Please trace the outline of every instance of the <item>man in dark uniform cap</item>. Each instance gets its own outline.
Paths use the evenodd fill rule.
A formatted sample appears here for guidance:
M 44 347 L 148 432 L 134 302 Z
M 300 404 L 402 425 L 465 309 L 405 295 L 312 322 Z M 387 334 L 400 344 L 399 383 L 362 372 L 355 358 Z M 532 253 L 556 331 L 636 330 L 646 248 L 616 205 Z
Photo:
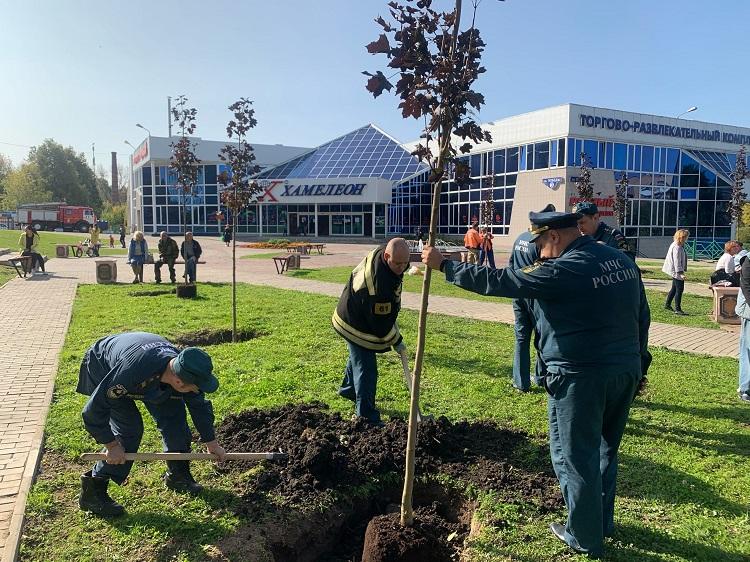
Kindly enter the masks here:
M 535 327 L 534 310 L 534 299 L 513 299 L 512 305 L 514 313 L 515 322 L 514 326 L 515 338 L 514 356 L 512 368 L 513 387 L 525 393 L 530 387 L 530 347 L 532 332 L 534 335 L 534 344 L 537 351 L 535 382 L 540 385 L 544 372 L 543 361 L 538 352 L 538 332 Z M 509 259 L 508 268 L 519 269 L 532 265 L 538 258 L 537 246 L 531 241 L 533 235 L 527 230 L 519 235 L 514 244 Z M 550 204 L 544 208 L 542 212 L 556 211 L 554 205 Z
M 585 201 L 579 203 L 573 208 L 573 212 L 581 214 L 581 218 L 578 221 L 578 227 L 581 234 L 591 236 L 594 240 L 619 250 L 635 261 L 636 257 L 635 253 L 630 247 L 625 237 L 619 230 L 608 225 L 600 220 L 600 216 L 597 205 L 592 202 Z
M 190 347 L 181 351 L 168 341 L 158 335 L 142 332 L 131 332 L 101 338 L 87 350 L 80 368 L 77 392 L 89 396 L 82 413 L 85 427 L 95 440 L 106 448 L 107 459 L 96 463 L 92 470 L 81 476 L 80 508 L 105 517 L 121 515 L 125 510 L 107 494 L 109 479 L 122 486 L 134 463 L 125 460 L 125 453 L 137 453 L 143 433 L 142 417 L 134 401 L 141 400 L 154 419 L 162 436 L 165 452 L 190 452 L 192 434 L 186 420 L 186 406 L 206 448 L 221 460 L 226 453 L 215 439 L 213 407 L 203 394 L 216 391 L 220 383 L 213 374 L 211 358 L 201 349 Z M 172 490 L 198 493 L 202 488 L 192 477 L 188 461 L 167 461 L 168 469 L 164 483 Z
M 544 382 L 548 395 L 551 458 L 568 510 L 567 524 L 551 524 L 552 533 L 575 550 L 597 557 L 603 553 L 603 538 L 614 533 L 614 504 L 618 449 L 638 383 L 645 374 L 651 359 L 647 346 L 650 314 L 639 272 L 634 263 L 620 252 L 580 234 L 576 225 L 580 215 L 572 213 L 544 212 L 530 214 L 532 239 L 539 249 L 540 260 L 525 268 L 495 270 L 444 260 L 434 248 L 425 248 L 421 260 L 431 267 L 443 271 L 447 281 L 480 294 L 535 299 L 541 351 L 547 370 Z

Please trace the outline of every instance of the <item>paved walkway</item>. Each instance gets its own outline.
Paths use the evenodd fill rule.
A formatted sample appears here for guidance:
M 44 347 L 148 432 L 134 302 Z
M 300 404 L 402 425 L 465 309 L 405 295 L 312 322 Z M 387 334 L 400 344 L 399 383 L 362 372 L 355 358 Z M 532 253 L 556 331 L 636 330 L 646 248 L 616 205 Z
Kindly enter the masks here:
M 0 442 L 0 554 L 2 562 L 11 562 L 16 557 L 27 495 L 36 472 L 41 450 L 45 420 L 52 396 L 59 355 L 66 335 L 77 284 L 75 280 L 39 277 L 28 279 L 12 279 L 0 289 L 0 324 L 3 328 L 0 338 Z
M 17 553 L 27 495 L 35 475 L 43 442 L 43 429 L 52 394 L 59 355 L 64 342 L 76 289 L 77 283 L 95 283 L 95 260 L 87 258 L 51 259 L 46 266 L 53 276 L 11 280 L 0 289 L 0 323 L 4 326 L 0 341 L 0 496 L 0 562 L 13 562 Z M 650 333 L 650 344 L 671 349 L 715 356 L 736 357 L 738 346 L 738 332 L 692 328 L 654 323 Z M 238 260 L 238 281 L 339 297 L 342 289 L 340 284 L 308 280 L 276 274 L 272 260 L 267 258 Z M 514 320 L 511 305 L 432 295 L 429 311 L 449 315 L 512 324 Z M 198 281 L 231 282 L 231 250 L 216 239 L 201 239 L 206 263 L 198 268 Z M 372 245 L 327 244 L 326 255 L 304 257 L 302 269 L 356 265 Z M 132 278 L 124 257 L 116 256 L 119 283 L 128 283 Z M 414 293 L 403 293 L 404 308 L 418 310 L 420 296 Z M 238 248 L 238 255 L 269 253 L 274 251 Z M 153 269 L 146 267 L 146 281 L 153 280 Z M 149 245 L 155 248 L 156 238 L 148 238 Z M 653 288 L 662 287 L 657 280 Z

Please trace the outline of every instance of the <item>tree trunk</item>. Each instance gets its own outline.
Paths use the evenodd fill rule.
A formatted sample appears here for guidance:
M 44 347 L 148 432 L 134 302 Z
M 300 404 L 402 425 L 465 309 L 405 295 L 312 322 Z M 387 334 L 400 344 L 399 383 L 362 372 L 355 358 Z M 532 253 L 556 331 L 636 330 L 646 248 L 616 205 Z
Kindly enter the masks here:
M 402 497 L 401 514 L 401 524 L 405 526 L 412 526 L 414 518 L 412 500 L 415 471 L 415 456 L 417 440 L 420 382 L 424 353 L 428 304 L 432 270 L 427 266 L 423 280 L 418 327 L 417 345 L 414 370 L 412 376 L 412 382 L 407 440 L 405 480 Z M 433 195 L 428 240 L 428 246 L 434 246 L 436 238 L 436 231 L 439 213 L 441 186 L 442 188 L 442 173 L 439 180 L 433 184 Z M 444 169 L 445 159 L 441 149 L 437 165 L 438 170 Z
M 232 224 L 232 343 L 237 343 L 237 322 L 236 299 L 236 228 L 237 208 L 233 209 Z M 234 200 L 237 200 L 236 184 L 234 190 Z

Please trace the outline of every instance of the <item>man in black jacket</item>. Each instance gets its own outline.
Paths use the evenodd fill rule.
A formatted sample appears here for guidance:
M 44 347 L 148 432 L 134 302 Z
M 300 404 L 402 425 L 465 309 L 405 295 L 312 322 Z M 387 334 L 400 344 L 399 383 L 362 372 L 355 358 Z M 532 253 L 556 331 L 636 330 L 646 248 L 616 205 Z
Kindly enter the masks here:
M 193 234 L 189 231 L 185 233 L 185 239 L 182 243 L 180 249 L 180 254 L 185 262 L 185 274 L 182 276 L 187 278 L 187 282 L 192 284 L 195 283 L 197 264 L 202 253 L 202 249 L 199 243 L 193 239 Z
M 176 283 L 175 262 L 179 254 L 178 246 L 175 240 L 171 238 L 165 230 L 160 233 L 160 239 L 158 243 L 158 249 L 159 259 L 154 264 L 155 280 L 156 284 L 161 283 L 161 269 L 162 265 L 166 264 L 169 271 L 171 283 Z
M 380 414 L 375 405 L 377 378 L 377 366 L 376 353 L 383 353 L 392 348 L 399 352 L 405 348 L 396 321 L 400 310 L 403 273 L 409 267 L 410 248 L 403 238 L 396 238 L 389 241 L 385 248 L 380 247 L 370 252 L 353 271 L 332 318 L 334 330 L 348 342 L 349 356 L 343 381 L 339 390 L 340 395 L 356 402 L 356 415 L 377 424 L 381 423 Z

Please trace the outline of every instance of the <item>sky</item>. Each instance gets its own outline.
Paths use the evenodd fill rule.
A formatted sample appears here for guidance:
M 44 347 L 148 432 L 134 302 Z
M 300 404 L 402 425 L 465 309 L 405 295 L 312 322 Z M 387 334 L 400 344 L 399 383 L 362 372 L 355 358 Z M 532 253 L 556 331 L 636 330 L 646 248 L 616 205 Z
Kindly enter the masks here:
M 19 165 L 32 147 L 49 138 L 85 154 L 90 163 L 94 143 L 98 169 L 104 163 L 109 174 L 110 153 L 115 150 L 123 163 L 132 152 L 125 139 L 137 146 L 147 134 L 134 125 L 139 122 L 157 136 L 167 136 L 167 96 L 185 95 L 198 111 L 196 136 L 223 141 L 231 103 L 244 96 L 254 101 L 258 125 L 251 133 L 251 142 L 314 147 L 368 123 L 374 123 L 403 143 L 419 137 L 420 121 L 402 119 L 396 96 L 386 93 L 375 100 L 365 89 L 363 70 L 385 70 L 386 57 L 367 54 L 364 46 L 381 32 L 373 18 L 387 15 L 387 0 L 178 0 L 99 0 L 0 0 L 0 152 Z M 675 117 L 693 105 L 700 108 L 685 118 L 750 127 L 747 23 L 750 19 L 750 3 L 746 0 L 697 1 L 693 0 L 482 0 L 476 22 L 487 45 L 483 59 L 487 71 L 475 86 L 487 98 L 478 120 L 483 122 L 568 102 Z M 434 7 L 449 9 L 452 0 L 435 0 Z

